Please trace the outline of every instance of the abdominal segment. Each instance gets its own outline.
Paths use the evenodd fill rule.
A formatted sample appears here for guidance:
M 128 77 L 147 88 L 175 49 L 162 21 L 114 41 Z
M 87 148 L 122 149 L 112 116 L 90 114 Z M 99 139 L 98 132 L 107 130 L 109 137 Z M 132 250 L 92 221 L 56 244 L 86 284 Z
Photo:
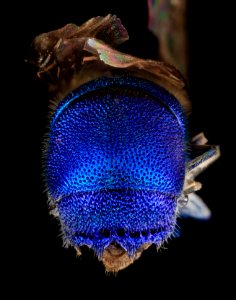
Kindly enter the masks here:
M 84 88 L 84 93 L 80 94 L 75 91 L 72 95 L 58 106 L 52 119 L 45 157 L 48 194 L 58 211 L 64 237 L 68 243 L 75 247 L 86 245 L 94 249 L 99 257 L 109 261 L 109 253 L 115 253 L 118 244 L 131 257 L 151 243 L 159 245 L 171 235 L 174 229 L 176 216 L 177 199 L 182 192 L 185 174 L 185 130 L 181 113 L 177 100 L 160 87 L 142 80 L 128 77 L 119 79 L 104 78 L 100 80 L 100 84 L 91 82 Z

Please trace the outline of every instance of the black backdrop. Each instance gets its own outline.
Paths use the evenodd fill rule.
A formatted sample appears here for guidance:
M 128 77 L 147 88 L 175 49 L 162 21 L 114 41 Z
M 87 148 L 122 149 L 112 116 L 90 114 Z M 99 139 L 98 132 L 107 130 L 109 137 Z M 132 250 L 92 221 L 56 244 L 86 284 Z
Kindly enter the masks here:
M 128 291 L 133 294 L 132 299 L 143 293 L 148 297 L 158 298 L 162 295 L 168 297 L 174 292 L 182 297 L 186 295 L 190 297 L 220 291 L 228 293 L 228 271 L 232 266 L 233 260 L 228 258 L 231 251 L 229 235 L 232 226 L 228 215 L 233 199 L 228 184 L 230 176 L 226 164 L 227 151 L 226 146 L 227 131 L 231 125 L 227 121 L 228 102 L 231 98 L 228 94 L 225 76 L 229 41 L 224 33 L 228 26 L 222 26 L 221 9 L 195 1 L 189 1 L 188 16 L 188 28 L 190 44 L 190 78 L 189 85 L 193 108 L 191 120 L 191 129 L 193 133 L 204 131 L 210 142 L 221 145 L 222 158 L 198 178 L 204 185 L 200 193 L 212 210 L 213 218 L 207 222 L 184 220 L 179 222 L 182 233 L 180 237 L 172 240 L 166 249 L 157 254 L 154 246 L 143 253 L 142 257 L 133 265 L 115 276 L 105 274 L 102 264 L 97 261 L 92 251 L 87 251 L 81 258 L 76 258 L 73 249 L 63 249 L 57 222 L 48 215 L 47 201 L 41 175 L 41 152 L 43 137 L 46 129 L 48 101 L 46 89 L 38 83 L 34 76 L 33 67 L 24 62 L 31 42 L 36 35 L 61 27 L 70 22 L 79 24 L 91 17 L 111 13 L 116 14 L 129 31 L 130 39 L 122 49 L 132 54 L 147 58 L 154 58 L 158 48 L 157 39 L 147 30 L 147 10 L 146 1 L 137 1 L 127 7 L 128 1 L 93 1 L 89 0 L 74 4 L 67 1 L 61 7 L 59 4 L 49 11 L 47 6 L 35 3 L 24 7 L 22 12 L 15 21 L 16 31 L 11 57 L 16 67 L 16 85 L 11 85 L 11 93 L 15 93 L 13 86 L 18 90 L 17 96 L 12 97 L 15 109 L 11 109 L 13 118 L 17 121 L 11 134 L 17 166 L 9 182 L 17 182 L 11 189 L 8 197 L 11 206 L 10 241 L 6 246 L 7 250 L 11 254 L 7 270 L 10 285 L 9 292 L 15 291 L 20 295 L 27 295 L 33 299 L 38 296 L 60 295 L 64 292 L 77 298 L 94 296 L 99 297 L 126 297 Z

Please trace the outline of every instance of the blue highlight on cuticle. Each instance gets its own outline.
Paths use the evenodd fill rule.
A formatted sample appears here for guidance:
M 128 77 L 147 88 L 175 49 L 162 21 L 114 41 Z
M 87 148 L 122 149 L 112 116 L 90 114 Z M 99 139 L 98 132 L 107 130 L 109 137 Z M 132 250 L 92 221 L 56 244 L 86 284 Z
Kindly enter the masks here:
M 90 82 L 78 88 L 60 103 L 57 107 L 51 122 L 47 151 L 45 160 L 46 166 L 45 170 L 46 174 L 48 192 L 52 200 L 61 199 L 57 204 L 61 222 L 67 239 L 75 246 L 86 244 L 99 253 L 111 242 L 117 242 L 131 254 L 143 243 L 153 242 L 157 244 L 172 233 L 174 228 L 177 199 L 182 191 L 185 174 L 185 119 L 179 102 L 164 89 L 147 80 L 130 76 L 118 76 L 116 77 L 104 77 Z M 103 234 L 105 229 L 109 236 Z M 124 231 L 123 235 L 117 234 Z

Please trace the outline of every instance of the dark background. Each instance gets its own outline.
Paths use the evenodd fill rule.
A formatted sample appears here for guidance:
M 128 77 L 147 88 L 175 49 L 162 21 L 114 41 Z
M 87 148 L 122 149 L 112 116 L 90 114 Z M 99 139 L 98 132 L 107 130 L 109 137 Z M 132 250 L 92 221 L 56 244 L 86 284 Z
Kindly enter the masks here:
M 33 67 L 23 61 L 28 56 L 30 44 L 36 35 L 61 27 L 68 23 L 80 24 L 90 18 L 99 15 L 104 16 L 109 13 L 116 14 L 128 30 L 130 39 L 121 49 L 129 53 L 146 58 L 155 58 L 158 50 L 158 42 L 148 30 L 147 25 L 148 15 L 146 1 L 134 1 L 133 7 L 127 7 L 128 1 L 81 1 L 74 4 L 66 1 L 63 6 L 58 5 L 49 11 L 48 7 L 40 3 L 21 8 L 23 12 L 15 20 L 14 47 L 10 47 L 13 54 L 11 58 L 16 67 L 15 85 L 11 85 L 10 95 L 17 93 L 12 99 L 11 116 L 16 122 L 11 137 L 17 165 L 14 170 L 14 178 L 9 178 L 10 182 L 16 182 L 9 192 L 11 206 L 9 215 L 13 230 L 9 234 L 10 240 L 5 247 L 11 255 L 8 264 L 6 279 L 10 284 L 9 293 L 17 291 L 18 295 L 28 295 L 33 299 L 38 296 L 60 295 L 65 292 L 70 297 L 82 298 L 81 294 L 86 293 L 86 297 L 126 297 L 128 291 L 132 293 L 134 298 L 143 293 L 148 297 L 153 295 L 156 299 L 163 295 L 167 298 L 174 292 L 180 296 L 199 296 L 221 292 L 226 295 L 229 291 L 230 281 L 229 271 L 233 268 L 234 259 L 230 256 L 231 250 L 231 232 L 233 224 L 229 216 L 232 211 L 233 194 L 230 187 L 229 165 L 234 164 L 229 159 L 229 153 L 226 144 L 231 126 L 228 115 L 233 100 L 228 91 L 228 50 L 230 43 L 226 33 L 228 29 L 228 18 L 222 19 L 223 12 L 220 7 L 203 4 L 198 1 L 189 1 L 188 10 L 188 30 L 190 46 L 190 73 L 189 84 L 190 94 L 193 105 L 193 111 L 190 121 L 191 132 L 195 134 L 203 131 L 210 142 L 221 146 L 222 157 L 197 179 L 204 184 L 199 193 L 210 207 L 213 215 L 209 222 L 201 222 L 194 220 L 180 220 L 181 236 L 169 242 L 166 249 L 157 254 L 154 246 L 143 253 L 142 258 L 116 276 L 105 274 L 103 266 L 94 256 L 93 251 L 86 251 L 80 258 L 76 258 L 73 249 L 63 249 L 58 224 L 48 213 L 47 200 L 41 175 L 41 153 L 43 137 L 46 130 L 48 106 L 48 97 L 46 89 L 36 79 Z

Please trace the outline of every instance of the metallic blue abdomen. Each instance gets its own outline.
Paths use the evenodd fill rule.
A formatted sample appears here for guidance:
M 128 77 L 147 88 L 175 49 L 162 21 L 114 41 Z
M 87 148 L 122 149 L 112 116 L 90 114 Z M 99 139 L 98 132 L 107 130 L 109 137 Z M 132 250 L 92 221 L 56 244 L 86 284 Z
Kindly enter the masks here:
M 168 233 L 173 230 L 177 196 L 181 195 L 185 173 L 185 132 L 184 119 L 181 108 L 177 100 L 161 88 L 148 81 L 132 77 L 118 77 L 116 78 L 103 78 L 88 83 L 75 91 L 59 105 L 55 112 L 51 123 L 48 146 L 46 156 L 46 176 L 49 195 L 55 201 L 59 200 L 58 207 L 61 219 L 64 225 L 67 236 L 73 243 L 79 245 L 85 243 L 91 246 L 103 247 L 114 239 L 125 247 L 129 249 L 129 238 L 125 234 L 122 238 L 116 233 L 121 229 L 130 232 L 155 229 L 161 228 Z M 109 237 L 105 237 L 99 234 L 104 230 L 109 231 Z M 154 234 L 149 236 L 155 243 Z M 143 240 L 137 241 L 137 247 Z

